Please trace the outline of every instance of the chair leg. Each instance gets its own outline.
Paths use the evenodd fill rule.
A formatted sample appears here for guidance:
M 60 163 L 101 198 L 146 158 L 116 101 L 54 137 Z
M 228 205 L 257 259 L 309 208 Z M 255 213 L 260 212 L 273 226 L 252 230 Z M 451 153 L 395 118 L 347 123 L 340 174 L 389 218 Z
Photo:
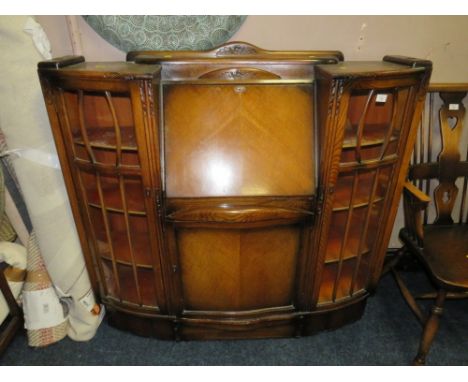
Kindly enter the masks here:
M 447 291 L 440 289 L 437 294 L 436 300 L 431 310 L 431 314 L 428 319 L 424 327 L 422 338 L 420 343 L 419 350 L 417 355 L 413 361 L 413 365 L 419 366 L 421 365 L 425 365 L 426 357 L 432 343 L 437 332 L 439 325 L 439 319 L 443 312 L 443 307 L 445 300 Z

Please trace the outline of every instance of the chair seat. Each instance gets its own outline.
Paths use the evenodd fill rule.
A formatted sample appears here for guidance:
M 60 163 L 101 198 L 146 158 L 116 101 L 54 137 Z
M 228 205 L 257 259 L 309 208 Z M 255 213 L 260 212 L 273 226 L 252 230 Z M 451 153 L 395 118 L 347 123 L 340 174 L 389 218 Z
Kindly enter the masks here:
M 468 224 L 461 225 L 455 224 L 450 226 L 434 225 L 428 225 L 424 227 L 424 239 L 423 260 L 429 268 L 437 281 L 446 287 L 461 288 L 468 288 Z

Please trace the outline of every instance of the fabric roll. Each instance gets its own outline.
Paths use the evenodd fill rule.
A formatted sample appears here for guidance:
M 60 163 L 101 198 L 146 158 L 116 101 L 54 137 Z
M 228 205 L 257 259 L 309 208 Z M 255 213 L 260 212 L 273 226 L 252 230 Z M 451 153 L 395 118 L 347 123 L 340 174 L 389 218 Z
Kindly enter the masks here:
M 26 281 L 23 288 L 23 308 L 28 339 L 28 344 L 33 347 L 40 347 L 49 345 L 63 339 L 67 334 L 68 326 L 66 306 L 60 302 L 51 281 L 38 247 L 34 230 L 30 236 L 27 251 L 28 256 Z
M 10 52 L 3 59 L 0 74 L 0 124 L 6 138 L 9 156 L 14 168 L 35 234 L 35 243 L 39 248 L 49 275 L 61 298 L 68 303 L 70 317 L 67 330 L 69 337 L 76 340 L 88 340 L 93 337 L 102 319 L 103 311 L 97 315 L 98 307 L 87 305 L 95 301 L 81 249 L 57 156 L 37 73 L 37 63 L 45 58 L 38 52 L 47 45 L 35 46 L 32 36 L 27 33 L 32 33 L 36 41 L 46 38 L 28 16 L 0 16 L 0 50 Z M 10 192 L 10 197 L 15 198 L 15 192 Z M 62 337 L 54 333 L 55 338 Z M 27 249 L 36 247 L 29 245 Z
M 11 224 L 5 211 L 5 186 L 2 168 L 0 165 L 0 261 L 8 263 L 9 267 L 5 269 L 4 274 L 11 292 L 15 299 L 19 299 L 23 284 L 26 272 L 26 250 L 23 246 L 9 242 L 16 240 L 16 233 Z M 4 321 L 10 311 L 4 295 L 0 293 L 0 324 Z
M 26 245 L 29 240 L 29 234 L 32 230 L 32 226 L 14 168 L 3 131 L 0 125 L 0 168 L 2 179 L 0 179 L 3 183 L 0 183 L 0 214 L 3 210 L 7 218 L 0 225 L 0 240 L 13 241 L 14 239 L 11 230 L 13 230 L 23 245 Z
M 4 167 L 4 173 L 9 175 L 8 179 L 13 183 L 15 187 L 19 190 L 19 183 L 15 173 L 14 174 L 14 169 L 13 164 L 9 155 L 8 145 L 7 145 L 5 136 L 2 129 L 0 127 L 0 156 L 2 167 Z

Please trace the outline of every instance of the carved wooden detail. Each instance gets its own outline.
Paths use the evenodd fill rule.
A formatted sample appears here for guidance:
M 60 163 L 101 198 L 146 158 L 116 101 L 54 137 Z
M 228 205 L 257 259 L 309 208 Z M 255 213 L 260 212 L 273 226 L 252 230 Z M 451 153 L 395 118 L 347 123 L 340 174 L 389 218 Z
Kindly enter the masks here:
M 257 54 L 262 51 L 262 50 L 250 44 L 237 42 L 233 42 L 225 45 L 215 50 L 217 58 L 218 57 L 236 55 L 253 55 Z
M 281 77 L 273 73 L 262 70 L 249 68 L 234 68 L 230 69 L 221 69 L 209 72 L 204 74 L 199 77 L 201 79 L 220 79 L 231 80 L 264 79 L 280 79 Z

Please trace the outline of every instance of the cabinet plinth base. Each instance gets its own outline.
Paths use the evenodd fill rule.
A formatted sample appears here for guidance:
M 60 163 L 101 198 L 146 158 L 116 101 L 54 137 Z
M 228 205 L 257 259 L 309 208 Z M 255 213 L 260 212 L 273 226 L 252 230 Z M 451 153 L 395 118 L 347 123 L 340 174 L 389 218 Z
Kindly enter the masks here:
M 108 321 L 110 325 L 118 329 L 130 332 L 137 335 L 148 337 L 153 337 L 164 340 L 212 340 L 245 339 L 280 338 L 309 336 L 324 330 L 332 330 L 359 320 L 363 315 L 368 295 L 359 300 L 342 307 L 312 312 L 299 312 L 282 315 L 269 316 L 241 322 L 231 319 L 222 321 L 222 320 L 186 318 L 177 318 L 160 316 L 156 317 L 143 317 L 109 308 L 108 309 Z

